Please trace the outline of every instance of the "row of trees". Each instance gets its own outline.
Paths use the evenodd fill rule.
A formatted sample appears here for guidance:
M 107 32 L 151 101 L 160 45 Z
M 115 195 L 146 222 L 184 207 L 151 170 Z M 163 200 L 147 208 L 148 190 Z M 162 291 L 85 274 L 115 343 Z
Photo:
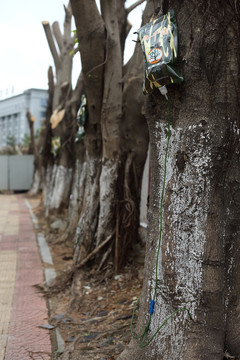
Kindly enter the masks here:
M 127 20 L 128 13 L 144 1 L 139 1 L 128 9 L 124 8 L 124 1 L 117 3 L 113 2 L 101 4 L 101 15 L 94 0 L 85 4 L 77 1 L 65 8 L 64 34 L 56 21 L 52 26 L 46 21 L 42 22 L 54 61 L 56 72 L 56 83 L 54 83 L 51 68 L 49 72 L 49 99 L 46 123 L 40 139 L 42 151 L 36 162 L 34 181 L 31 193 L 38 191 L 41 177 L 44 185 L 43 201 L 46 215 L 59 212 L 69 206 L 71 214 L 67 234 L 75 243 L 74 258 L 75 264 L 79 264 L 93 251 L 100 246 L 101 250 L 98 254 L 100 261 L 99 269 L 103 266 L 104 262 L 113 257 L 116 271 L 125 263 L 127 251 L 138 238 L 139 206 L 142 174 L 148 147 L 148 132 L 143 107 L 143 97 L 141 87 L 143 72 L 143 63 L 139 46 L 127 65 L 123 66 L 124 43 L 131 27 Z M 82 70 L 75 89 L 72 90 L 71 80 L 72 58 L 69 54 L 72 50 L 76 36 L 71 30 L 72 11 L 74 15 L 77 30 L 78 48 L 81 54 Z M 85 124 L 85 136 L 76 143 L 77 115 L 83 92 L 87 97 L 87 120 Z M 54 139 L 59 143 L 55 153 L 53 150 Z
M 177 17 L 179 33 L 179 68 L 184 78 L 184 84 L 170 86 L 168 95 L 171 112 L 171 134 L 166 169 L 166 186 L 161 218 L 159 212 L 163 187 L 165 149 L 167 141 L 168 103 L 156 88 L 147 98 L 145 106 L 142 92 L 143 62 L 140 46 L 136 46 L 132 59 L 123 67 L 124 43 L 130 28 L 127 20 L 128 12 L 142 1 L 126 9 L 124 0 L 101 0 L 101 14 L 94 0 L 71 0 L 71 6 L 65 7 L 66 16 L 63 35 L 56 23 L 51 27 L 47 22 L 43 24 L 56 67 L 56 85 L 49 70 L 49 100 L 41 161 L 36 168 L 36 173 L 44 169 L 44 203 L 46 214 L 69 206 L 70 216 L 67 234 L 74 242 L 74 265 L 84 264 L 86 259 L 97 262 L 99 270 L 109 258 L 113 259 L 116 272 L 124 262 L 127 251 L 137 237 L 141 178 L 150 135 L 151 188 L 148 218 L 149 222 L 144 281 L 136 332 L 143 335 L 142 339 L 133 339 L 121 356 L 120 360 L 139 359 L 200 359 L 217 360 L 240 356 L 240 330 L 239 326 L 240 308 L 239 256 L 240 246 L 239 237 L 240 195 L 239 136 L 240 132 L 239 113 L 239 38 L 240 4 L 232 0 L 185 1 L 173 0 L 148 0 L 143 18 L 145 24 L 151 16 L 158 17 L 173 8 Z M 75 20 L 79 50 L 81 55 L 82 69 L 76 88 L 72 90 L 70 77 L 71 63 L 69 54 L 74 42 L 70 26 L 72 12 Z M 83 139 L 76 144 L 76 116 L 82 93 L 86 94 L 88 116 Z M 51 140 L 59 137 L 61 145 L 55 157 L 51 152 Z M 155 309 L 148 327 L 148 302 L 155 298 Z M 159 229 L 162 217 L 162 242 L 158 253 Z M 73 199 L 69 205 L 69 194 Z

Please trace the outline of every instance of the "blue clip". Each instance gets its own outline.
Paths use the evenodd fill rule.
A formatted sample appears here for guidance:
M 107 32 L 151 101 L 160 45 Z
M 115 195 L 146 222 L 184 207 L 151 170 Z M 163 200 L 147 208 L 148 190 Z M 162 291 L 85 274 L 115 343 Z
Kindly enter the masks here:
M 150 300 L 149 314 L 152 315 L 154 311 L 155 301 L 154 300 Z

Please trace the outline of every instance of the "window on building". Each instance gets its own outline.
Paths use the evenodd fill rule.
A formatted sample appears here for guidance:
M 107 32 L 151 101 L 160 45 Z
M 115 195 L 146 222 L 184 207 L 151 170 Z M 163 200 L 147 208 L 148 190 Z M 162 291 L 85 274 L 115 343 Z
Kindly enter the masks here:
M 46 111 L 41 111 L 40 114 L 41 118 L 44 119 L 45 119 L 46 115 Z
M 43 99 L 40 99 L 40 103 L 41 107 L 46 107 L 47 105 L 47 99 L 43 98 L 45 99 L 41 98 Z

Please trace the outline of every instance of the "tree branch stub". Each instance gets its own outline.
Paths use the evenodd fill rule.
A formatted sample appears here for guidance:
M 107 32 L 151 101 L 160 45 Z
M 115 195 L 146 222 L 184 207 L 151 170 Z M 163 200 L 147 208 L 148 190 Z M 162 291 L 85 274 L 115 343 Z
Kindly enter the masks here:
M 42 23 L 46 36 L 51 53 L 53 57 L 54 63 L 57 71 L 61 66 L 60 57 L 57 51 L 54 41 L 50 25 L 48 21 L 42 21 Z
M 52 25 L 52 27 L 53 33 L 57 42 L 60 52 L 60 54 L 63 48 L 63 35 L 62 35 L 58 21 L 55 21 Z
M 136 2 L 130 6 L 126 9 L 127 14 L 128 14 L 132 11 L 138 6 L 142 4 L 145 0 L 140 0 Z

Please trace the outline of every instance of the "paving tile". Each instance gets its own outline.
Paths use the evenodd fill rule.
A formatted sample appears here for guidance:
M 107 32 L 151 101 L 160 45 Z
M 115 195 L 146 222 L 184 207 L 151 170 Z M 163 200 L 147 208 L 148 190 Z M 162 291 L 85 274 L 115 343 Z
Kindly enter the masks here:
M 0 195 L 0 202 L 1 206 L 0 215 L 0 360 L 19 360 L 42 359 L 47 360 L 51 359 L 51 346 L 49 334 L 49 330 L 39 328 L 39 325 L 48 323 L 48 313 L 45 299 L 37 290 L 33 285 L 43 282 L 43 271 L 32 223 L 29 212 L 22 195 Z
M 14 250 L 17 251 L 18 247 L 18 246 L 17 242 L 12 242 L 10 243 L 5 241 L 3 242 L 0 241 L 0 251 Z
M 0 359 L 4 359 L 4 354 L 6 349 L 7 343 L 8 330 L 11 316 L 11 310 L 13 298 L 14 289 L 15 281 L 17 266 L 17 252 L 9 250 L 3 251 L 3 249 L 0 253 L 0 332 L 1 336 L 0 349 Z

